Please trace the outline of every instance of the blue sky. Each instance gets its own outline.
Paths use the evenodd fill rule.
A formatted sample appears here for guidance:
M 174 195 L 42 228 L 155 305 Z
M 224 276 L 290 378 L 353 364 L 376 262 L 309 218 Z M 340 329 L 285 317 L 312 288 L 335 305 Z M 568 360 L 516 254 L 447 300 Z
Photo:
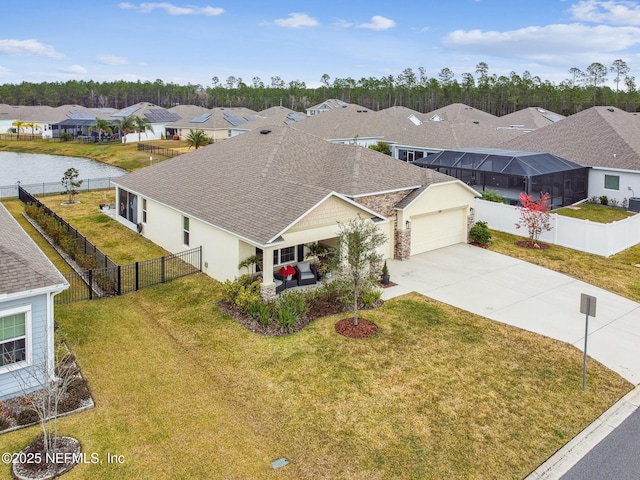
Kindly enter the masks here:
M 325 0 L 321 2 L 213 0 L 173 0 L 169 2 L 99 2 L 68 0 L 61 2 L 36 2 L 14 1 L 4 7 L 0 19 L 0 84 L 9 83 L 78 80 L 110 81 L 119 79 L 211 85 L 214 75 L 223 83 L 230 76 L 239 77 L 249 85 L 256 76 L 268 85 L 273 77 L 304 82 L 310 87 L 319 86 L 321 76 L 326 73 L 331 79 L 396 76 L 409 67 L 417 73 L 422 66 L 429 77 L 436 77 L 442 68 L 451 68 L 459 81 L 464 72 L 475 74 L 477 64 L 485 61 L 491 74 L 508 76 L 512 70 L 520 75 L 525 71 L 557 84 L 570 77 L 568 70 L 574 66 L 583 70 L 594 61 L 609 67 L 615 59 L 623 59 L 640 82 L 640 2 L 613 0 L 383 0 Z

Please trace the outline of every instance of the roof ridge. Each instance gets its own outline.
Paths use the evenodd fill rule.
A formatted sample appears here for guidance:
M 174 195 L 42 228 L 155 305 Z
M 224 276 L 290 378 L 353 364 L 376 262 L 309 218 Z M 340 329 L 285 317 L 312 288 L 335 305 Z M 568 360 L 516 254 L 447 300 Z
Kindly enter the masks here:
M 280 148 L 283 142 L 286 130 L 282 127 L 277 134 L 277 139 L 270 153 L 265 162 L 260 175 L 263 178 L 267 178 L 269 175 L 269 171 L 275 159 L 276 155 Z M 259 134 L 263 135 L 261 131 Z M 271 132 L 265 134 L 269 135 Z

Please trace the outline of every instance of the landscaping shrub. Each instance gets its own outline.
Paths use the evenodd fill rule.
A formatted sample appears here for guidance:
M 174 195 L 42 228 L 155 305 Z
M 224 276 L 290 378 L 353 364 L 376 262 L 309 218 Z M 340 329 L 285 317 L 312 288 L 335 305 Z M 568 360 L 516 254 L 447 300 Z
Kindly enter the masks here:
M 486 222 L 482 221 L 477 221 L 470 230 L 469 235 L 471 241 L 479 244 L 484 245 L 488 244 L 491 239 L 491 233 Z
M 309 306 L 306 301 L 305 295 L 299 291 L 292 290 L 281 293 L 275 303 L 275 321 L 280 327 L 288 331 L 306 315 L 309 309 Z
M 6 416 L 2 415 L 0 415 L 0 431 L 7 429 L 10 425 L 10 421 L 9 420 Z
M 608 205 L 609 201 L 607 196 L 605 195 L 601 196 L 599 198 L 601 205 Z
M 611 198 L 613 199 L 608 200 L 608 204 L 613 207 L 617 207 L 619 205 L 619 201 L 615 198 Z
M 506 204 L 507 202 L 503 195 L 498 191 L 497 190 L 485 189 L 482 194 L 481 200 L 489 201 L 497 203 L 502 203 Z
M 97 285 L 106 293 L 116 293 L 116 283 L 114 279 L 109 275 L 105 273 L 99 273 L 94 277 Z
M 382 297 L 382 292 L 379 288 L 375 287 L 371 287 L 364 290 L 361 295 L 361 303 L 364 308 L 370 308 L 374 306 L 377 301 Z
M 75 377 L 69 381 L 66 394 L 59 404 L 58 409 L 59 413 L 64 413 L 72 411 L 82 406 L 83 402 L 90 398 L 90 392 L 86 380 L 79 377 Z
M 261 325 L 265 327 L 269 325 L 273 322 L 274 308 L 273 303 L 269 302 L 265 302 L 261 299 L 254 302 L 248 306 L 248 314 L 252 319 L 256 321 Z
M 351 289 L 346 280 L 338 278 L 328 282 L 324 282 L 322 286 L 317 290 L 318 299 L 326 299 L 332 302 L 337 302 L 344 306 L 350 306 L 353 302 Z
M 30 409 L 24 409 L 17 415 L 16 422 L 20 425 L 28 425 L 39 421 L 38 414 L 34 411 Z

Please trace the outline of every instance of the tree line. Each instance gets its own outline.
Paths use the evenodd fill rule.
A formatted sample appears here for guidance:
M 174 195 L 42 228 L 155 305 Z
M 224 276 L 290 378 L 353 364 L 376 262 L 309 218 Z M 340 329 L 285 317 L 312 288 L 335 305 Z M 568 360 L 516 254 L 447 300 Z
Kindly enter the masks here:
M 288 82 L 277 76 L 271 77 L 267 83 L 257 76 L 247 82 L 240 77 L 230 76 L 223 80 L 213 75 L 210 86 L 166 83 L 159 79 L 154 82 L 113 81 L 109 82 L 78 81 L 8 84 L 0 85 L 0 103 L 15 105 L 48 105 L 53 107 L 68 104 L 76 104 L 91 108 L 107 107 L 119 109 L 140 102 L 148 102 L 167 108 L 180 104 L 208 107 L 244 107 L 259 111 L 275 106 L 282 106 L 298 111 L 302 111 L 327 99 L 334 98 L 378 111 L 393 106 L 404 106 L 420 112 L 428 112 L 453 103 L 462 103 L 495 115 L 500 116 L 528 107 L 541 107 L 567 116 L 595 105 L 612 105 L 627 111 L 638 111 L 640 107 L 640 94 L 628 65 L 621 58 L 608 67 L 596 62 L 583 69 L 575 67 L 568 70 L 569 77 L 558 84 L 545 80 L 526 71 L 521 74 L 512 71 L 508 76 L 491 74 L 485 61 L 478 63 L 473 73 L 462 73 L 458 79 L 450 68 L 442 68 L 436 77 L 428 77 L 423 66 L 417 69 L 407 68 L 397 75 L 356 79 L 350 78 L 332 78 L 326 73 L 319 79 L 321 87 L 311 88 L 301 81 L 293 80 Z M 613 87 L 606 84 L 610 79 Z

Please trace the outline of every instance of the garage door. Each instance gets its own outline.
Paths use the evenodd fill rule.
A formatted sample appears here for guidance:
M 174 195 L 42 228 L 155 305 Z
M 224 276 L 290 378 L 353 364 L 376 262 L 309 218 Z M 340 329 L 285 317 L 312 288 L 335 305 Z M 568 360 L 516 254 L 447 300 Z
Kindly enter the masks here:
M 467 241 L 467 228 L 464 208 L 449 210 L 418 216 L 411 217 L 411 255 L 417 254 L 451 245 L 458 243 L 463 243 Z

